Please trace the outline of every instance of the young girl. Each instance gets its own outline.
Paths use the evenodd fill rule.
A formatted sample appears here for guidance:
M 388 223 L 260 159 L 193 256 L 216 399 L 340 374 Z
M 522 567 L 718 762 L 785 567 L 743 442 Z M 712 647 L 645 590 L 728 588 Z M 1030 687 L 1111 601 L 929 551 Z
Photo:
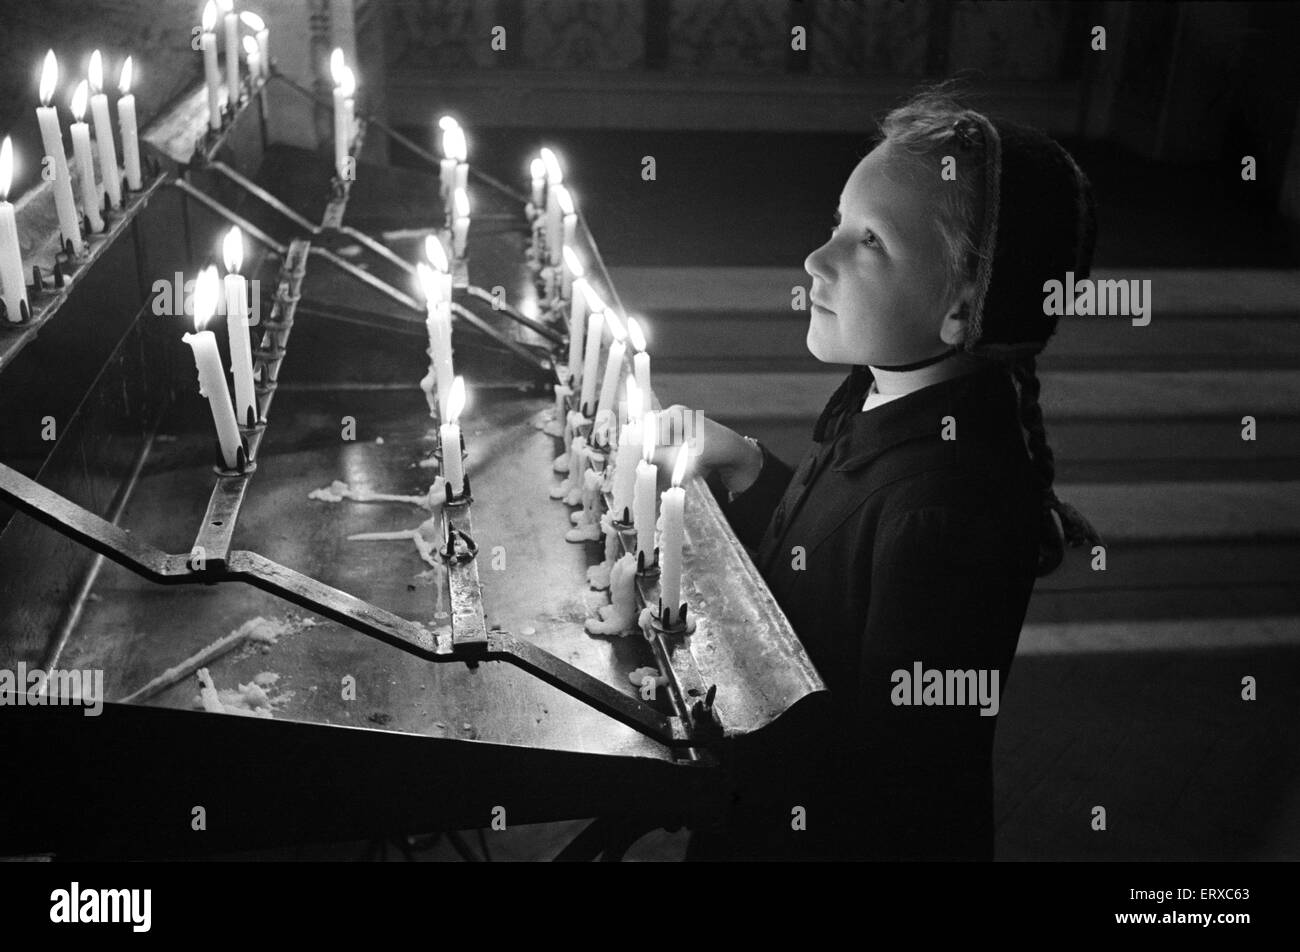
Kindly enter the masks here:
M 854 366 L 817 421 L 810 452 L 795 471 L 757 442 L 707 419 L 702 423 L 698 458 L 728 519 L 747 547 L 831 692 L 835 721 L 830 738 L 805 738 L 798 763 L 771 764 L 765 790 L 741 789 L 727 831 L 695 833 L 688 858 L 992 859 L 993 852 L 992 748 L 996 715 L 1035 580 L 1060 565 L 1064 543 L 1101 542 L 1089 523 L 1053 493 L 1054 465 L 1039 407 L 1035 358 L 1055 330 L 1056 318 L 1043 314 L 1044 281 L 1089 274 L 1096 230 L 1090 183 L 1066 151 L 1043 134 L 964 108 L 943 86 L 924 91 L 884 119 L 882 141 L 858 164 L 843 188 L 830 239 L 806 258 L 812 309 L 806 344 L 820 361 Z

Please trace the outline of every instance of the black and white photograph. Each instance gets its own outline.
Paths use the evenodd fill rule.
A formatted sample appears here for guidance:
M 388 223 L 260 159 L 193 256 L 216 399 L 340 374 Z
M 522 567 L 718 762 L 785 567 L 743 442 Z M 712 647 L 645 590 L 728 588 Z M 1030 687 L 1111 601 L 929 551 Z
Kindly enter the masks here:
M 714 863 L 986 864 L 1028 881 L 1097 863 L 1111 891 L 1079 908 L 1115 933 L 1154 924 L 1233 931 L 1251 923 L 1251 871 L 1300 857 L 1300 5 L 1290 3 L 913 0 L 4 0 L 0 8 L 0 855 L 9 877 L 61 884 L 19 918 L 149 932 L 148 888 L 109 896 L 117 863 L 212 869 L 212 863 L 611 862 Z

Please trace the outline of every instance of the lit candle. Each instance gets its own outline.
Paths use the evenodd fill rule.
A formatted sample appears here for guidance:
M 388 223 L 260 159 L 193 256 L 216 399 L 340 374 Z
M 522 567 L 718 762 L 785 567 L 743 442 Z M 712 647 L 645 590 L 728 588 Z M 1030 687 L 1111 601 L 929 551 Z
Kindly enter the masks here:
M 239 68 L 239 19 L 233 8 L 233 0 L 219 0 L 220 6 L 224 14 L 227 87 L 227 100 L 233 110 L 240 102 Z
M 0 280 L 7 317 L 10 322 L 18 323 L 30 315 L 16 223 L 15 207 L 7 199 L 14 167 L 13 149 L 10 137 L 6 136 L 0 146 Z
M 458 139 L 463 140 L 463 132 L 454 118 L 450 116 L 442 116 L 438 122 L 442 133 L 442 141 L 443 157 L 440 161 L 440 176 L 439 180 L 441 203 L 445 209 L 450 209 L 450 199 L 454 185 L 455 174 L 459 160 Z
M 130 92 L 132 79 L 132 57 L 128 56 L 123 65 L 119 81 L 120 98 L 117 105 L 123 144 L 123 156 L 128 188 L 138 192 L 142 187 L 142 182 L 138 142 L 137 121 L 134 95 Z
M 345 65 L 341 48 L 336 48 L 331 55 L 330 66 L 335 85 L 333 96 L 334 112 L 334 129 L 335 165 L 339 180 L 349 180 L 348 165 L 353 126 L 353 95 L 355 91 L 355 77 L 350 68 Z
M 204 69 L 209 111 L 209 130 L 218 131 L 221 127 L 220 80 L 218 64 L 217 41 L 214 31 L 217 17 L 216 0 L 208 0 L 202 15 L 201 47 L 204 63 Z
M 660 608 L 661 624 L 668 625 L 681 623 L 681 575 L 684 540 L 684 513 L 685 491 L 681 486 L 690 453 L 689 447 L 684 444 L 679 447 L 671 479 L 671 487 L 662 494 L 663 529 L 661 539 L 662 566 L 660 582 Z
M 586 298 L 589 315 L 586 322 L 586 333 L 584 361 L 581 383 L 580 410 L 585 418 L 594 418 L 599 355 L 602 340 L 604 317 L 604 304 L 585 281 L 582 290 Z
M 90 233 L 98 233 L 103 229 L 104 224 L 99 212 L 100 194 L 95 178 L 89 127 L 84 118 L 88 95 L 88 84 L 84 79 L 76 86 L 72 99 L 71 111 L 75 120 L 70 128 L 74 150 L 74 159 L 78 166 L 81 185 L 83 211 L 87 219 Z
M 627 381 L 627 394 L 629 421 L 621 430 L 613 475 L 613 499 L 612 514 L 614 519 L 627 523 L 632 522 L 632 510 L 634 499 L 636 468 L 643 449 L 641 429 L 642 425 L 641 396 L 635 378 L 629 377 Z
M 621 323 L 614 311 L 610 310 L 606 312 L 606 322 L 613 339 L 609 349 L 600 395 L 596 410 L 596 417 L 598 421 L 602 413 L 616 413 L 617 388 L 622 371 L 626 348 L 625 340 L 626 335 Z
M 239 273 L 243 258 L 242 232 L 236 226 L 228 232 L 223 243 L 223 258 L 228 273 L 224 279 L 224 286 L 232 372 L 235 386 L 234 406 L 237 420 L 250 427 L 255 426 L 258 418 L 253 381 L 251 346 L 249 333 L 247 287 L 245 278 Z
M 453 297 L 453 280 L 450 270 L 449 259 L 444 245 L 436 235 L 431 234 L 426 236 L 425 243 L 425 252 L 427 260 L 435 269 L 434 273 L 437 280 L 437 297 L 440 302 L 450 304 Z
M 633 500 L 633 518 L 636 528 L 638 553 L 644 553 L 643 569 L 655 566 L 654 541 L 656 522 L 656 497 L 658 468 L 652 461 L 656 445 L 656 414 L 648 411 L 644 416 L 642 426 L 642 459 L 637 463 Z
M 73 193 L 71 178 L 56 107 L 50 105 L 57 84 L 58 68 L 55 55 L 51 49 L 45 59 L 40 82 L 40 98 L 42 105 L 36 109 L 45 155 L 53 160 L 55 173 L 53 188 L 56 208 L 61 234 L 61 247 L 65 241 L 71 241 L 75 253 L 80 253 L 84 246 Z
M 467 193 L 463 188 L 456 188 L 454 196 L 454 204 L 455 216 L 453 226 L 453 255 L 458 259 L 464 258 L 466 250 L 467 236 L 470 224 L 470 205 Z
M 112 208 L 121 207 L 121 186 L 117 164 L 115 143 L 110 121 L 108 98 L 102 91 L 103 72 L 100 52 L 96 49 L 90 58 L 89 75 L 91 94 L 90 102 L 104 186 L 107 190 Z
M 260 48 L 256 39 L 251 36 L 244 36 L 242 42 L 247 58 L 250 82 L 254 82 L 261 77 L 262 72 L 260 62 L 261 57 Z
M 459 416 L 464 407 L 466 397 L 463 377 L 458 376 L 453 383 L 448 401 L 446 421 L 441 424 L 439 429 L 442 454 L 442 465 L 444 478 L 449 485 L 453 496 L 461 496 L 464 490 L 464 476 L 461 455 L 461 441 L 460 428 L 457 422 Z
M 545 185 L 545 163 L 539 158 L 534 158 L 530 164 L 531 194 L 531 200 L 536 213 L 540 214 L 543 208 Z
M 563 185 L 563 172 L 556 154 L 550 149 L 544 147 L 539 151 L 546 169 L 546 205 L 545 232 L 551 263 L 558 263 L 560 250 L 556 245 L 560 222 L 557 190 Z
M 568 325 L 569 333 L 569 370 L 571 387 L 578 387 L 581 377 L 587 306 L 587 281 L 581 275 L 576 278 L 569 300 L 570 313 Z
M 653 401 L 650 380 L 650 357 L 646 349 L 646 341 L 639 322 L 634 317 L 628 317 L 628 334 L 635 352 L 633 360 L 635 378 L 640 389 L 644 404 L 647 408 L 653 406 Z
M 443 297 L 441 277 L 446 273 L 446 258 L 440 242 L 435 239 L 432 244 L 437 253 L 430 255 L 434 268 L 421 261 L 417 266 L 417 272 L 426 300 L 426 322 L 430 343 L 431 366 L 438 389 L 440 410 L 445 419 L 449 408 L 449 400 L 454 382 L 450 306 L 449 301 Z
M 550 263 L 557 266 L 561 261 L 563 238 L 563 208 L 573 208 L 572 199 L 566 186 L 560 184 L 548 189 L 548 195 L 554 196 L 554 202 L 548 199 L 547 236 Z
M 224 462 L 229 469 L 238 467 L 238 451 L 242 445 L 222 366 L 214 333 L 203 328 L 215 312 L 219 290 L 219 282 L 215 266 L 211 266 L 199 274 L 196 284 L 193 304 L 195 333 L 184 333 L 183 340 L 192 347 L 198 373 L 200 394 L 208 397 Z
M 241 22 L 255 33 L 258 50 L 258 66 L 257 75 L 264 79 L 269 75 L 269 32 L 263 19 L 257 14 L 250 11 L 244 11 L 239 14 Z M 249 67 L 250 75 L 254 72 L 252 59 L 250 55 Z
M 562 225 L 561 229 L 560 242 L 561 249 L 569 248 L 575 244 L 577 219 L 575 206 L 571 194 L 567 188 L 562 186 L 557 196 L 557 203 L 560 211 Z M 562 271 L 562 293 L 568 295 L 567 272 Z M 565 260 L 561 254 L 561 261 Z

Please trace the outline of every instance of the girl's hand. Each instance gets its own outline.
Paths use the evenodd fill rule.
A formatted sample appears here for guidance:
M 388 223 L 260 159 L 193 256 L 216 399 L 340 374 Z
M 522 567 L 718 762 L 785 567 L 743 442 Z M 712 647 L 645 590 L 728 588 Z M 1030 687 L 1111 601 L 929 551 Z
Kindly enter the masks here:
M 717 471 L 730 491 L 738 493 L 752 484 L 761 470 L 762 454 L 755 446 L 731 429 L 686 406 L 678 404 L 659 411 L 659 436 L 661 440 L 671 439 L 671 444 L 657 446 L 653 460 L 663 473 L 669 474 L 676 461 L 678 451 L 684 439 L 692 454 L 688 472 L 698 472 L 704 475 Z

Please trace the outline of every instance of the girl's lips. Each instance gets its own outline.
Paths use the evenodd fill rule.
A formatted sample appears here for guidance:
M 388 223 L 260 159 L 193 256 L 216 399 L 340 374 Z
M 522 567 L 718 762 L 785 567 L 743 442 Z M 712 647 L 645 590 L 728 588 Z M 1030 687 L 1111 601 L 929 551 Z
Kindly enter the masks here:
M 835 312 L 813 301 L 812 306 L 813 311 L 819 311 L 828 315 L 834 315 Z

